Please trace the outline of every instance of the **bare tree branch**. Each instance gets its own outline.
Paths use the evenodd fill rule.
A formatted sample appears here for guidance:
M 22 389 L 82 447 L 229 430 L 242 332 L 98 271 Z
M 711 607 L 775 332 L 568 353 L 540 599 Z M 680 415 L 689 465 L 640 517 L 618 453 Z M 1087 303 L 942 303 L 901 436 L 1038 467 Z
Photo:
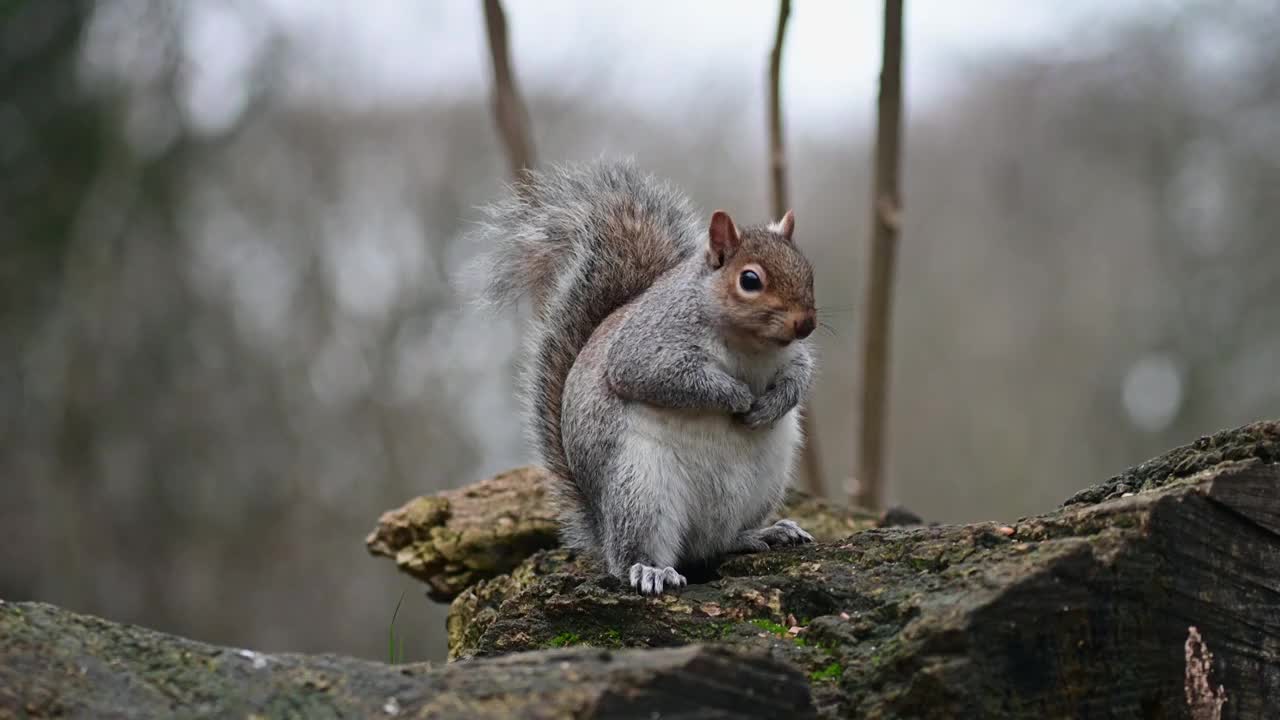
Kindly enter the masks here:
M 769 162 L 772 200 L 772 219 L 778 220 L 790 209 L 786 181 L 786 162 L 780 92 L 780 80 L 785 34 L 791 11 L 791 0 L 780 0 L 774 44 L 769 56 L 768 81 Z M 811 494 L 822 495 L 824 486 L 821 475 L 820 457 L 814 424 L 809 412 L 802 415 L 802 434 L 805 439 L 801 457 L 800 476 L 805 487 Z
M 519 180 L 525 170 L 532 168 L 534 164 L 534 151 L 529 129 L 528 116 L 511 68 L 506 19 L 500 0 L 483 0 L 487 34 L 494 75 L 493 104 L 495 118 L 507 152 L 513 178 Z
M 903 0 L 885 0 L 884 39 L 877 122 L 872 205 L 872 240 L 866 305 L 861 406 L 861 430 L 859 438 L 857 483 L 853 503 L 870 508 L 879 508 L 883 503 L 884 472 L 892 285 L 901 213 L 899 171 L 901 147 L 902 97 L 902 24 Z
M 770 152 L 769 161 L 771 176 L 772 208 L 772 219 L 779 219 L 789 208 L 786 181 L 786 165 L 780 92 L 780 78 L 785 34 L 790 15 L 791 5 L 790 0 L 781 0 L 779 8 L 774 44 L 769 57 L 768 82 L 768 99 Z

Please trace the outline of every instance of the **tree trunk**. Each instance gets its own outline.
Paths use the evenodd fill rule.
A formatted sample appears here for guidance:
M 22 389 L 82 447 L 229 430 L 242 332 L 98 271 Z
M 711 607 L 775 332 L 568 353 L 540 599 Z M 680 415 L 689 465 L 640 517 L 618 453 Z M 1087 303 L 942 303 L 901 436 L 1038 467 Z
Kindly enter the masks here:
M 854 504 L 878 510 L 883 505 L 885 440 L 887 429 L 887 396 L 890 363 L 892 288 L 901 209 L 899 178 L 902 101 L 902 0 L 885 0 L 883 57 L 878 108 L 872 204 L 872 234 L 865 315 L 862 391 L 860 414 L 861 420 Z

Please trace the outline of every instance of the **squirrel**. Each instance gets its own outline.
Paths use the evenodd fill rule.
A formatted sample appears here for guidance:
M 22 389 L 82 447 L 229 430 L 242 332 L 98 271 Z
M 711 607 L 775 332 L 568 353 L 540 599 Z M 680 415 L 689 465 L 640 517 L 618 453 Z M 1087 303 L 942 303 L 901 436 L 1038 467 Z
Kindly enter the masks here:
M 645 596 L 675 591 L 688 583 L 678 568 L 710 561 L 722 556 L 814 541 L 791 519 L 763 525 L 781 505 L 801 436 L 797 412 L 815 374 L 814 352 L 806 339 L 815 328 L 814 271 L 793 240 L 795 220 L 791 210 L 773 224 L 740 227 L 721 209 L 704 221 L 681 191 L 639 170 L 631 160 L 603 161 L 523 174 L 509 197 L 485 208 L 487 219 L 470 239 L 491 246 L 471 268 L 483 284 L 481 300 L 498 309 L 531 298 L 533 313 L 521 379 L 528 423 L 543 464 L 556 479 L 551 493 L 558 509 L 563 544 L 602 563 L 607 571 Z

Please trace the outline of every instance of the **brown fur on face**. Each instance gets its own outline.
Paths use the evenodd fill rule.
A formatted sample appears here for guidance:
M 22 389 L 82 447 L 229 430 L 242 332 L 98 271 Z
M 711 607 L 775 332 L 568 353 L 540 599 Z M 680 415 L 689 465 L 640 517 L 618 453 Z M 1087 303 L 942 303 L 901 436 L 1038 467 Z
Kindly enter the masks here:
M 723 322 L 736 338 L 756 346 L 783 346 L 808 335 L 813 330 L 815 311 L 812 265 L 783 232 L 794 226 L 789 212 L 787 223 L 738 229 L 730 220 L 726 227 L 718 212 L 713 218 L 708 250 L 708 261 L 715 270 L 713 285 Z M 754 293 L 742 291 L 739 278 L 747 268 L 758 272 L 764 285 L 763 291 Z

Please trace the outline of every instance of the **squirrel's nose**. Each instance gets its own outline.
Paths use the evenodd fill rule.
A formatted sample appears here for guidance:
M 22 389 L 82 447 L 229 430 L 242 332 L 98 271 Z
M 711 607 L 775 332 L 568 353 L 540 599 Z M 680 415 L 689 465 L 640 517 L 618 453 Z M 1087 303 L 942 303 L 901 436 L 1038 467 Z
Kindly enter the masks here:
M 815 319 L 813 313 L 808 313 L 800 319 L 795 321 L 794 326 L 795 335 L 797 339 L 803 339 L 809 336 L 815 328 Z

